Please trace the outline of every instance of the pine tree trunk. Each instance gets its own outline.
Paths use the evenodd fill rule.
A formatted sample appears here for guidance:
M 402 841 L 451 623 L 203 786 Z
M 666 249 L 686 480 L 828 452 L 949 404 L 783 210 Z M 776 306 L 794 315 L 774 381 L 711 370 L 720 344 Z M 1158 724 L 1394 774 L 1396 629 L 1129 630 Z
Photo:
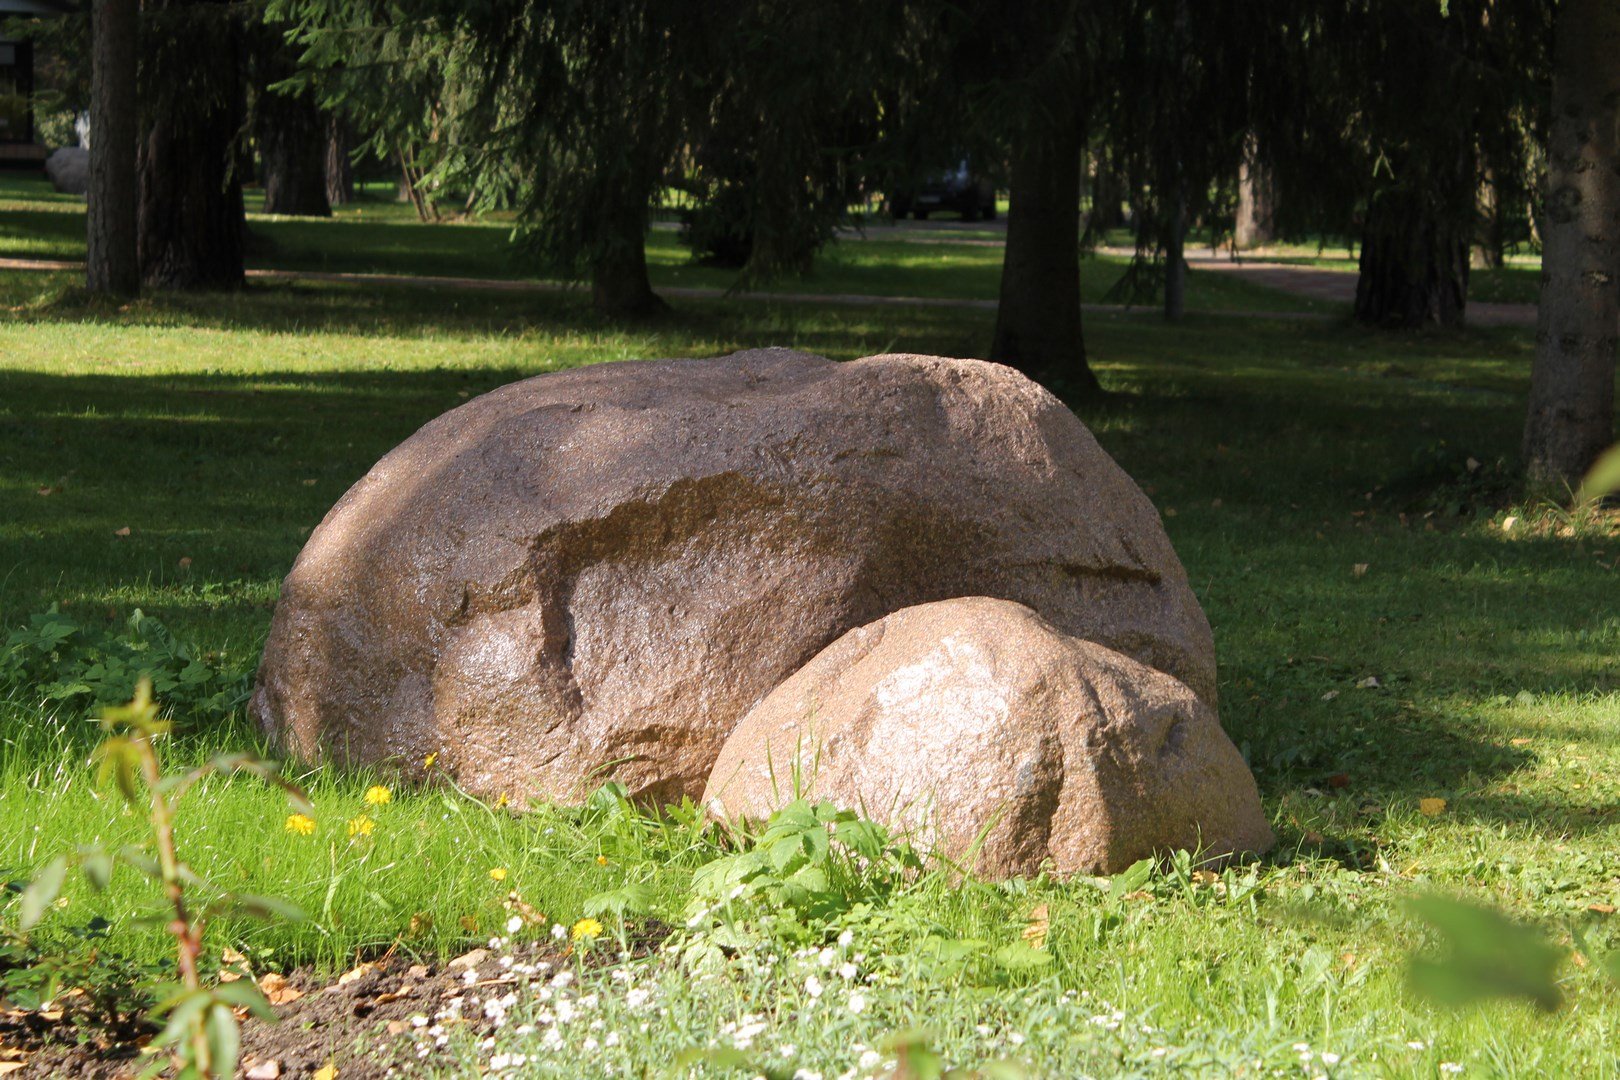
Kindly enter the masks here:
M 1187 264 L 1185 256 L 1185 242 L 1187 223 L 1185 184 L 1177 182 L 1173 199 L 1169 208 L 1164 240 L 1165 268 L 1164 312 L 1168 321 L 1179 321 L 1185 314 Z
M 1575 484 L 1615 434 L 1614 384 L 1620 309 L 1620 89 L 1620 6 L 1612 0 L 1562 0 L 1556 15 L 1552 114 L 1547 159 L 1542 278 L 1537 339 L 1523 451 L 1532 481 Z
M 1011 198 L 1000 293 L 991 357 L 1072 396 L 1097 397 L 1103 392 L 1088 364 L 1081 326 L 1079 255 L 1080 154 L 1083 143 L 1076 114 L 1053 116 L 1050 129 L 1031 131 L 1015 149 L 1011 172 Z
M 1245 141 L 1244 155 L 1239 167 L 1237 192 L 1238 196 L 1233 242 L 1237 250 L 1249 250 L 1270 244 L 1273 240 L 1273 193 L 1270 177 L 1256 159 L 1255 141 L 1252 135 Z
M 258 110 L 258 131 L 263 168 L 265 213 L 297 216 L 330 217 L 331 209 L 327 194 L 327 126 L 310 92 L 293 95 L 280 94 L 266 89 L 261 94 Z
M 1095 233 L 1123 227 L 1126 223 L 1123 208 L 1124 184 L 1112 165 L 1111 156 L 1105 147 L 1097 151 L 1091 184 L 1091 215 L 1087 226 Z
M 1409 327 L 1430 325 L 1455 326 L 1462 324 L 1466 303 L 1469 265 L 1469 232 L 1463 224 L 1456 222 L 1423 193 L 1404 188 L 1383 191 L 1371 202 L 1364 225 L 1355 306 L 1355 320 L 1371 325 Z
M 185 86 L 197 45 L 204 42 L 209 50 L 207 69 L 210 91 L 153 111 L 139 147 L 139 258 L 143 285 L 168 289 L 234 289 L 243 285 L 246 230 L 241 182 L 236 160 L 236 143 L 244 121 L 245 106 L 242 79 L 243 45 L 239 30 L 222 29 L 235 25 L 219 21 L 197 30 L 184 21 L 185 5 L 161 5 L 172 17 L 174 39 L 146 51 L 150 61 L 143 85 Z M 219 18 L 211 12 L 197 18 Z
M 138 0 L 96 0 L 92 10 L 92 77 L 90 173 L 87 201 L 87 286 L 90 291 L 117 296 L 136 296 L 140 283 L 140 270 L 137 255 L 137 194 L 136 152 L 138 136 L 137 90 L 138 24 Z
M 333 115 L 328 117 L 328 127 L 325 154 L 325 186 L 327 199 L 330 206 L 346 205 L 354 200 L 354 181 L 351 154 L 351 140 L 347 123 L 339 116 Z
M 645 255 L 645 229 L 638 221 L 632 243 L 628 227 L 623 243 L 614 245 L 610 252 L 596 259 L 591 269 L 593 307 L 605 314 L 616 317 L 643 317 L 667 310 L 667 305 L 651 288 Z

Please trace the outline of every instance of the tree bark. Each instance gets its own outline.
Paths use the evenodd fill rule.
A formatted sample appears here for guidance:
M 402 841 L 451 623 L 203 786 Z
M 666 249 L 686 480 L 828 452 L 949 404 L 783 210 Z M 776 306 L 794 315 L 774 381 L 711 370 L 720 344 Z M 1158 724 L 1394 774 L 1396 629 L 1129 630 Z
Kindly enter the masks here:
M 1026 132 L 1015 149 L 1010 176 L 1011 199 L 1000 293 L 991 357 L 1067 394 L 1082 397 L 1099 397 L 1103 391 L 1087 360 L 1081 325 L 1079 245 L 1082 140 L 1078 115 L 1072 110 L 1058 110 L 1048 129 Z
M 137 170 L 138 115 L 137 110 L 138 0 L 96 0 L 92 10 L 92 60 L 90 177 L 87 201 L 87 288 L 92 292 L 126 297 L 137 295 L 141 277 L 137 250 Z
M 1459 326 L 1463 321 L 1466 304 L 1469 264 L 1469 231 L 1463 223 L 1454 220 L 1422 191 L 1402 188 L 1383 191 L 1371 201 L 1364 226 L 1354 315 L 1358 322 L 1380 326 L 1417 327 L 1426 325 Z
M 325 154 L 325 188 L 329 206 L 346 205 L 354 200 L 354 181 L 351 154 L 351 139 L 347 123 L 338 115 L 330 115 L 328 119 L 328 127 Z
M 243 284 L 246 229 L 241 182 L 236 160 L 237 138 L 244 122 L 241 33 L 232 23 L 190 24 L 185 18 L 215 18 L 214 14 L 194 15 L 179 4 L 159 5 L 172 17 L 170 39 L 145 52 L 150 60 L 143 86 L 185 87 L 197 44 L 205 42 L 208 49 L 208 89 L 179 99 L 171 89 L 163 107 L 152 109 L 139 149 L 139 258 L 144 286 L 171 289 L 237 289 Z
M 1112 164 L 1111 156 L 1105 146 L 1096 153 L 1091 185 L 1091 208 L 1088 226 L 1095 233 L 1123 227 L 1126 223 L 1123 207 L 1123 197 L 1124 183 Z
M 1185 182 L 1177 181 L 1168 211 L 1164 240 L 1165 272 L 1164 314 L 1168 321 L 1179 321 L 1185 314 L 1185 305 L 1187 266 L 1185 255 L 1185 241 L 1187 225 L 1187 203 Z
M 1523 451 L 1531 481 L 1575 484 L 1615 434 L 1614 382 L 1620 322 L 1620 109 L 1620 6 L 1612 0 L 1562 0 L 1556 13 L 1552 113 L 1547 158 L 1542 277 L 1537 338 Z
M 1250 250 L 1273 242 L 1273 191 L 1270 177 L 1256 159 L 1255 141 L 1252 135 L 1245 142 L 1244 155 L 1239 167 L 1237 192 L 1238 196 L 1233 242 L 1237 250 Z
M 258 109 L 258 132 L 263 169 L 265 213 L 297 216 L 330 217 L 332 212 L 327 192 L 328 133 L 326 124 L 310 91 L 294 95 L 279 94 L 266 88 L 261 91 Z
M 592 303 L 599 312 L 616 317 L 644 317 L 667 310 L 667 305 L 651 288 L 645 255 L 645 227 L 638 222 L 632 244 L 630 230 L 625 230 L 624 243 L 613 246 L 609 252 L 597 258 L 591 267 Z

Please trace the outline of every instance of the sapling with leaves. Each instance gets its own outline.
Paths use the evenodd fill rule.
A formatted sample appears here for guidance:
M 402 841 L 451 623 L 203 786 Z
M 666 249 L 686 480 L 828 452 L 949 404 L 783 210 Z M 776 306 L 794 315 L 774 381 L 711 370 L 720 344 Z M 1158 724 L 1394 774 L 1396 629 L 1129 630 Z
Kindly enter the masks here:
M 204 880 L 181 860 L 174 835 L 177 810 L 184 797 L 210 776 L 249 773 L 285 791 L 298 813 L 312 813 L 304 792 L 280 776 L 275 765 L 248 753 L 222 753 L 191 769 L 165 774 L 157 745 L 172 730 L 153 698 L 150 680 L 142 678 L 130 703 L 105 709 L 100 720 L 105 737 L 95 752 L 101 782 L 113 781 L 133 809 L 146 815 L 151 833 L 149 845 L 129 845 L 114 851 L 89 846 L 50 861 L 23 891 L 19 903 L 19 926 L 25 932 L 36 926 L 61 892 L 69 870 L 76 865 L 97 892 L 106 888 L 118 864 L 128 866 L 152 880 L 162 890 L 163 906 L 154 917 L 175 939 L 178 981 L 150 987 L 158 1002 L 151 1015 L 167 1022 L 148 1050 L 155 1055 L 168 1048 L 181 1079 L 233 1075 L 241 1044 L 235 1009 L 244 1009 L 271 1021 L 275 1013 L 250 979 L 205 986 L 201 971 L 206 931 L 213 918 L 224 913 L 244 913 L 266 918 L 302 919 L 302 912 L 282 900 L 227 891 Z M 162 1071 L 164 1059 L 155 1056 L 148 1074 Z

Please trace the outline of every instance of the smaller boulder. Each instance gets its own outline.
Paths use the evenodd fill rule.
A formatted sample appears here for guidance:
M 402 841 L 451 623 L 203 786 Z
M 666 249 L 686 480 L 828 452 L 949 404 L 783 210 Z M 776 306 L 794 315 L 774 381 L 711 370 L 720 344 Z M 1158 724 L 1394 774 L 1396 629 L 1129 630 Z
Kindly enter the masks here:
M 89 151 L 81 147 L 63 147 L 50 154 L 45 163 L 45 171 L 55 190 L 61 193 L 84 196 L 88 191 Z
M 1023 604 L 973 596 L 909 607 L 842 636 L 753 707 L 725 743 L 702 799 L 716 816 L 758 820 L 798 796 L 835 803 L 905 830 L 914 844 L 970 863 L 984 877 L 1032 876 L 1045 865 L 1058 875 L 1116 873 L 1140 859 L 1182 848 L 1214 857 L 1265 850 L 1274 842 L 1252 775 L 1210 708 L 1186 684 L 1108 648 L 1064 634 Z

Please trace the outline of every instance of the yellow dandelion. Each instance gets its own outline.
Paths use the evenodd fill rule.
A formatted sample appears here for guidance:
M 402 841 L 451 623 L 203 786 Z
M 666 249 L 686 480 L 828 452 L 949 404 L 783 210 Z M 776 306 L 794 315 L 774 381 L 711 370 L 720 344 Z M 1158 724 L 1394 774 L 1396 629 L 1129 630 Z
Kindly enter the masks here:
M 389 788 L 379 785 L 375 785 L 367 789 L 364 795 L 364 802 L 370 806 L 379 806 L 384 805 L 392 801 L 392 794 Z
M 375 829 L 375 821 L 367 815 L 363 814 L 352 819 L 347 822 L 347 829 L 349 837 L 361 836 L 370 837 Z
M 1430 797 L 1420 799 L 1419 804 L 1420 813 L 1426 817 L 1435 817 L 1445 812 L 1448 804 L 1444 798 Z
M 426 770 L 432 769 L 439 755 L 435 752 L 427 755 L 423 761 L 423 768 Z
M 598 865 L 604 867 L 608 865 L 608 860 L 605 855 L 599 854 L 596 859 Z
M 316 830 L 317 824 L 314 819 L 303 814 L 295 813 L 287 817 L 284 828 L 287 832 L 295 835 L 304 836 L 312 835 Z
M 507 880 L 510 872 L 504 867 L 496 867 L 489 870 L 489 877 L 493 880 L 498 882 Z
M 581 919 L 574 924 L 571 930 L 571 937 L 575 942 L 584 939 L 592 939 L 601 935 L 603 928 L 602 924 L 594 918 L 587 917 Z

